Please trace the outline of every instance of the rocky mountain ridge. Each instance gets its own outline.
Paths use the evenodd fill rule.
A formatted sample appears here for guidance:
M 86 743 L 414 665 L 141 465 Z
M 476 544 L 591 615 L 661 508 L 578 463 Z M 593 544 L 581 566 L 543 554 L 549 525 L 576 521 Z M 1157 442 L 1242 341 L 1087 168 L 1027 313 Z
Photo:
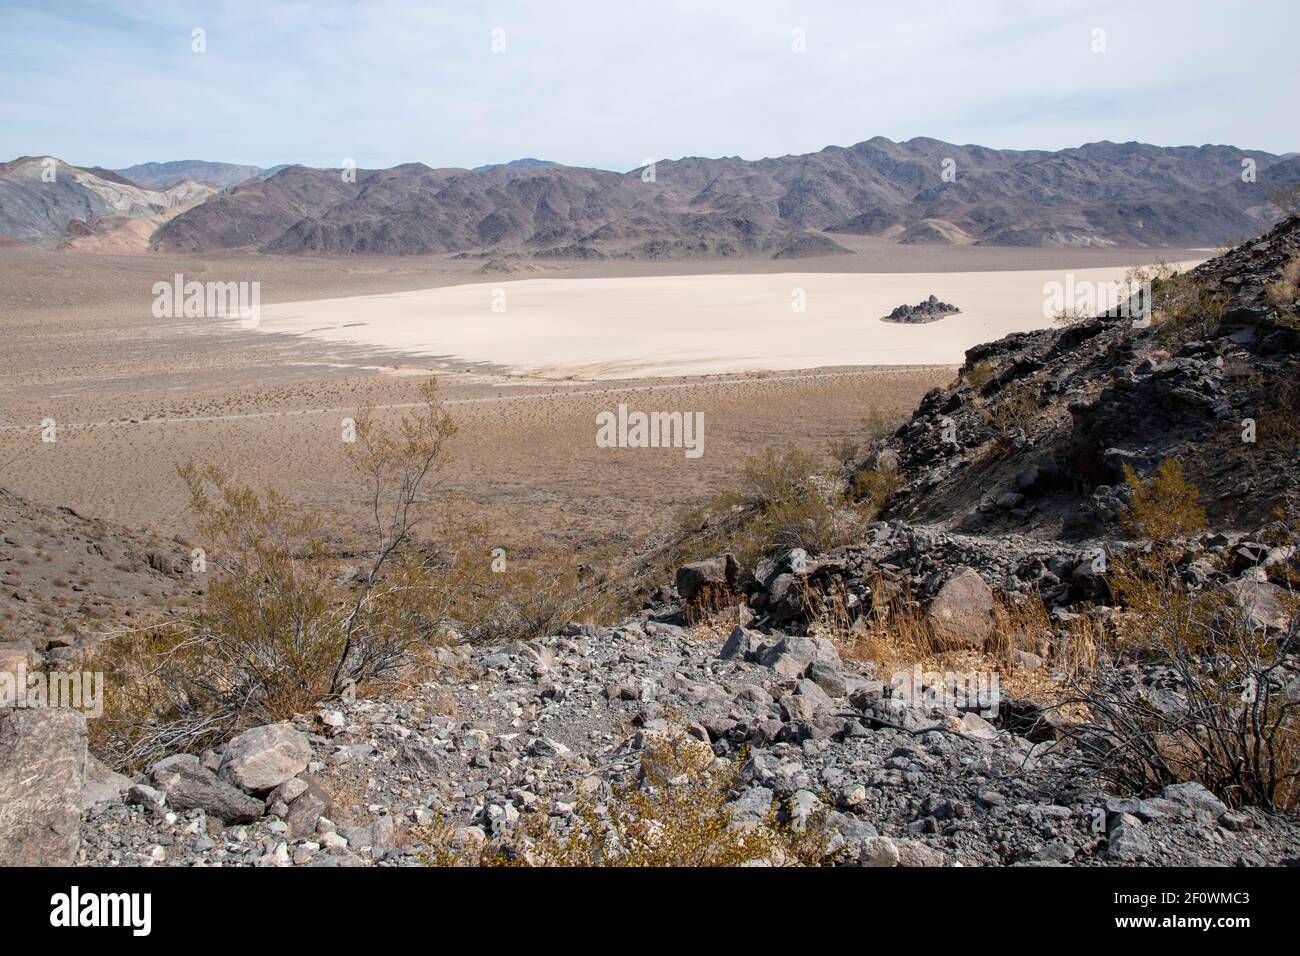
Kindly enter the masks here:
M 153 247 L 170 253 L 250 248 L 284 255 L 409 254 L 496 251 L 583 259 L 595 253 L 644 259 L 767 254 L 793 248 L 804 238 L 837 251 L 827 233 L 871 235 L 902 242 L 1049 245 L 1173 246 L 1214 244 L 1256 233 L 1276 219 L 1267 196 L 1300 180 L 1300 160 L 1218 146 L 1165 148 L 1136 144 L 1097 143 L 1059 152 L 994 150 L 917 138 L 900 144 L 879 137 L 847 148 L 831 147 L 814 154 L 757 160 L 685 158 L 623 173 L 559 166 L 494 166 L 476 170 L 436 169 L 417 163 L 381 170 L 357 170 L 348 182 L 339 170 L 286 169 L 264 182 L 246 182 L 157 231 Z M 1241 183 L 1242 161 L 1256 164 L 1257 181 Z M 951 162 L 956 179 L 944 179 Z

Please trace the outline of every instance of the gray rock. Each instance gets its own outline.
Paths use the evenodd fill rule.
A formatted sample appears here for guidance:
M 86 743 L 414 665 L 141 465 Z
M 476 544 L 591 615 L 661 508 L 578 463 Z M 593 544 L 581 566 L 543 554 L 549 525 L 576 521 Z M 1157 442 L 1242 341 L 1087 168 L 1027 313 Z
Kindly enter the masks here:
M 814 661 L 820 661 L 836 669 L 842 669 L 838 653 L 833 644 L 825 639 L 796 636 L 789 636 L 764 649 L 758 662 L 771 668 L 782 677 L 792 678 L 804 676 Z
M 706 585 L 721 588 L 730 588 L 734 585 L 738 571 L 738 566 L 733 555 L 727 554 L 684 565 L 676 571 L 676 586 L 679 594 L 684 601 L 692 601 Z
M 981 648 L 993 630 L 993 594 L 991 588 L 977 572 L 968 567 L 963 567 L 944 583 L 927 608 L 925 619 L 942 640 L 952 646 Z
M 733 630 L 724 643 L 719 653 L 720 658 L 726 660 L 753 660 L 762 645 L 759 636 L 738 624 Z
M 904 867 L 941 867 L 945 865 L 945 857 L 942 852 L 918 841 L 909 840 L 897 841 L 898 859 L 898 865 Z
M 121 799 L 131 786 L 131 780 L 124 775 L 110 769 L 92 755 L 87 754 L 85 783 L 79 802 L 83 811 L 102 804 L 113 803 Z
M 877 836 L 866 840 L 863 844 L 858 860 L 860 866 L 867 867 L 895 867 L 899 865 L 901 856 L 899 848 L 890 838 Z
M 170 804 L 177 809 L 200 809 L 227 824 L 251 822 L 263 815 L 264 803 L 221 779 L 201 764 L 197 757 L 187 754 L 179 754 L 164 759 L 154 766 L 151 775 L 155 785 L 166 794 Z
M 75 862 L 80 843 L 81 798 L 85 782 L 87 750 L 85 717 L 71 709 L 40 708 L 15 711 L 0 718 L 0 866 L 66 866 Z
M 126 791 L 125 802 L 129 805 L 141 806 L 154 810 L 161 810 L 166 804 L 166 796 L 163 792 L 144 784 L 134 784 Z
M 1152 847 L 1150 837 L 1143 829 L 1139 820 L 1128 814 L 1122 814 L 1115 817 L 1109 824 L 1106 855 L 1111 859 L 1123 862 L 1135 862 L 1146 858 L 1151 852 Z
M 306 736 L 287 723 L 278 723 L 253 728 L 238 735 L 228 744 L 220 772 L 221 778 L 249 792 L 264 793 L 295 777 L 306 769 L 312 755 L 311 746 Z
M 764 787 L 755 786 L 747 789 L 741 793 L 737 799 L 725 805 L 724 809 L 730 816 L 733 822 L 760 822 L 766 819 L 771 810 L 773 798 L 772 791 Z
M 1160 797 L 1188 808 L 1195 813 L 1202 814 L 1217 818 L 1229 809 L 1222 801 L 1200 783 L 1193 781 L 1165 787 L 1160 793 Z
M 836 667 L 821 660 L 815 660 L 808 666 L 808 679 L 817 684 L 829 697 L 836 698 L 846 697 L 848 693 L 848 687 L 843 673 Z

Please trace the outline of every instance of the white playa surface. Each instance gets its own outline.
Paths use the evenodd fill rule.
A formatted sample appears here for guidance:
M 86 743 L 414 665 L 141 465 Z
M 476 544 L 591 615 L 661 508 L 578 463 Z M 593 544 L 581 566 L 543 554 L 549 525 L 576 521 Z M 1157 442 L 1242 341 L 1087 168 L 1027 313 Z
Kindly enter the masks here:
M 489 363 L 544 377 L 621 378 L 801 369 L 829 366 L 961 364 L 966 348 L 1013 333 L 1051 326 L 1045 314 L 1045 283 L 1066 283 L 1065 270 L 950 273 L 841 274 L 821 273 L 534 279 L 470 284 L 409 292 L 263 305 L 260 330 L 298 334 L 325 341 L 458 361 Z M 934 323 L 910 325 L 880 321 L 897 305 L 915 304 L 931 293 L 963 311 Z M 1124 267 L 1072 270 L 1074 284 L 1120 281 Z M 797 289 L 804 292 L 806 311 L 792 311 Z

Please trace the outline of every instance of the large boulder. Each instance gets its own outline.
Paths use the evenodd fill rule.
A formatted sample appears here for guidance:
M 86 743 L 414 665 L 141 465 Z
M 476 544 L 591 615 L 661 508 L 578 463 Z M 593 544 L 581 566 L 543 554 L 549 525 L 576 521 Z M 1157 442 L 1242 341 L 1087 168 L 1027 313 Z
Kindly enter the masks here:
M 74 863 L 80 844 L 81 795 L 85 782 L 87 747 L 85 717 L 72 709 L 43 708 L 15 711 L 0 718 L 0 866 L 65 866 Z
M 252 822 L 263 814 L 264 803 L 219 778 L 200 763 L 198 758 L 189 754 L 178 754 L 161 760 L 152 770 L 153 784 L 165 794 L 171 806 L 177 809 L 200 809 L 227 824 Z
M 288 723 L 278 723 L 253 728 L 240 734 L 229 742 L 219 773 L 222 779 L 252 793 L 263 793 L 281 785 L 306 769 L 312 754 L 308 738 Z
M 938 638 L 946 644 L 957 647 L 981 648 L 992 632 L 994 602 L 992 589 L 977 572 L 968 567 L 963 567 L 943 584 L 930 603 L 926 612 L 927 623 Z
M 676 572 L 676 587 L 681 598 L 688 602 L 694 599 L 705 586 L 730 589 L 735 585 L 738 572 L 738 566 L 735 557 L 730 553 L 681 566 Z

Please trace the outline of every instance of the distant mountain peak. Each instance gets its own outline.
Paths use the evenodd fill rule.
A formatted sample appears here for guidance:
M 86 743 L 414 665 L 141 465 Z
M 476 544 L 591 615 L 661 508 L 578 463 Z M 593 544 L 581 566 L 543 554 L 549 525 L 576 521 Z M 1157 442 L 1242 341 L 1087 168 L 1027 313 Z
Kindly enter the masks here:
M 532 157 L 524 157 L 503 163 L 489 164 L 474 167 L 473 171 L 480 172 L 500 168 L 530 168 L 551 167 L 561 165 L 552 161 L 539 159 Z

